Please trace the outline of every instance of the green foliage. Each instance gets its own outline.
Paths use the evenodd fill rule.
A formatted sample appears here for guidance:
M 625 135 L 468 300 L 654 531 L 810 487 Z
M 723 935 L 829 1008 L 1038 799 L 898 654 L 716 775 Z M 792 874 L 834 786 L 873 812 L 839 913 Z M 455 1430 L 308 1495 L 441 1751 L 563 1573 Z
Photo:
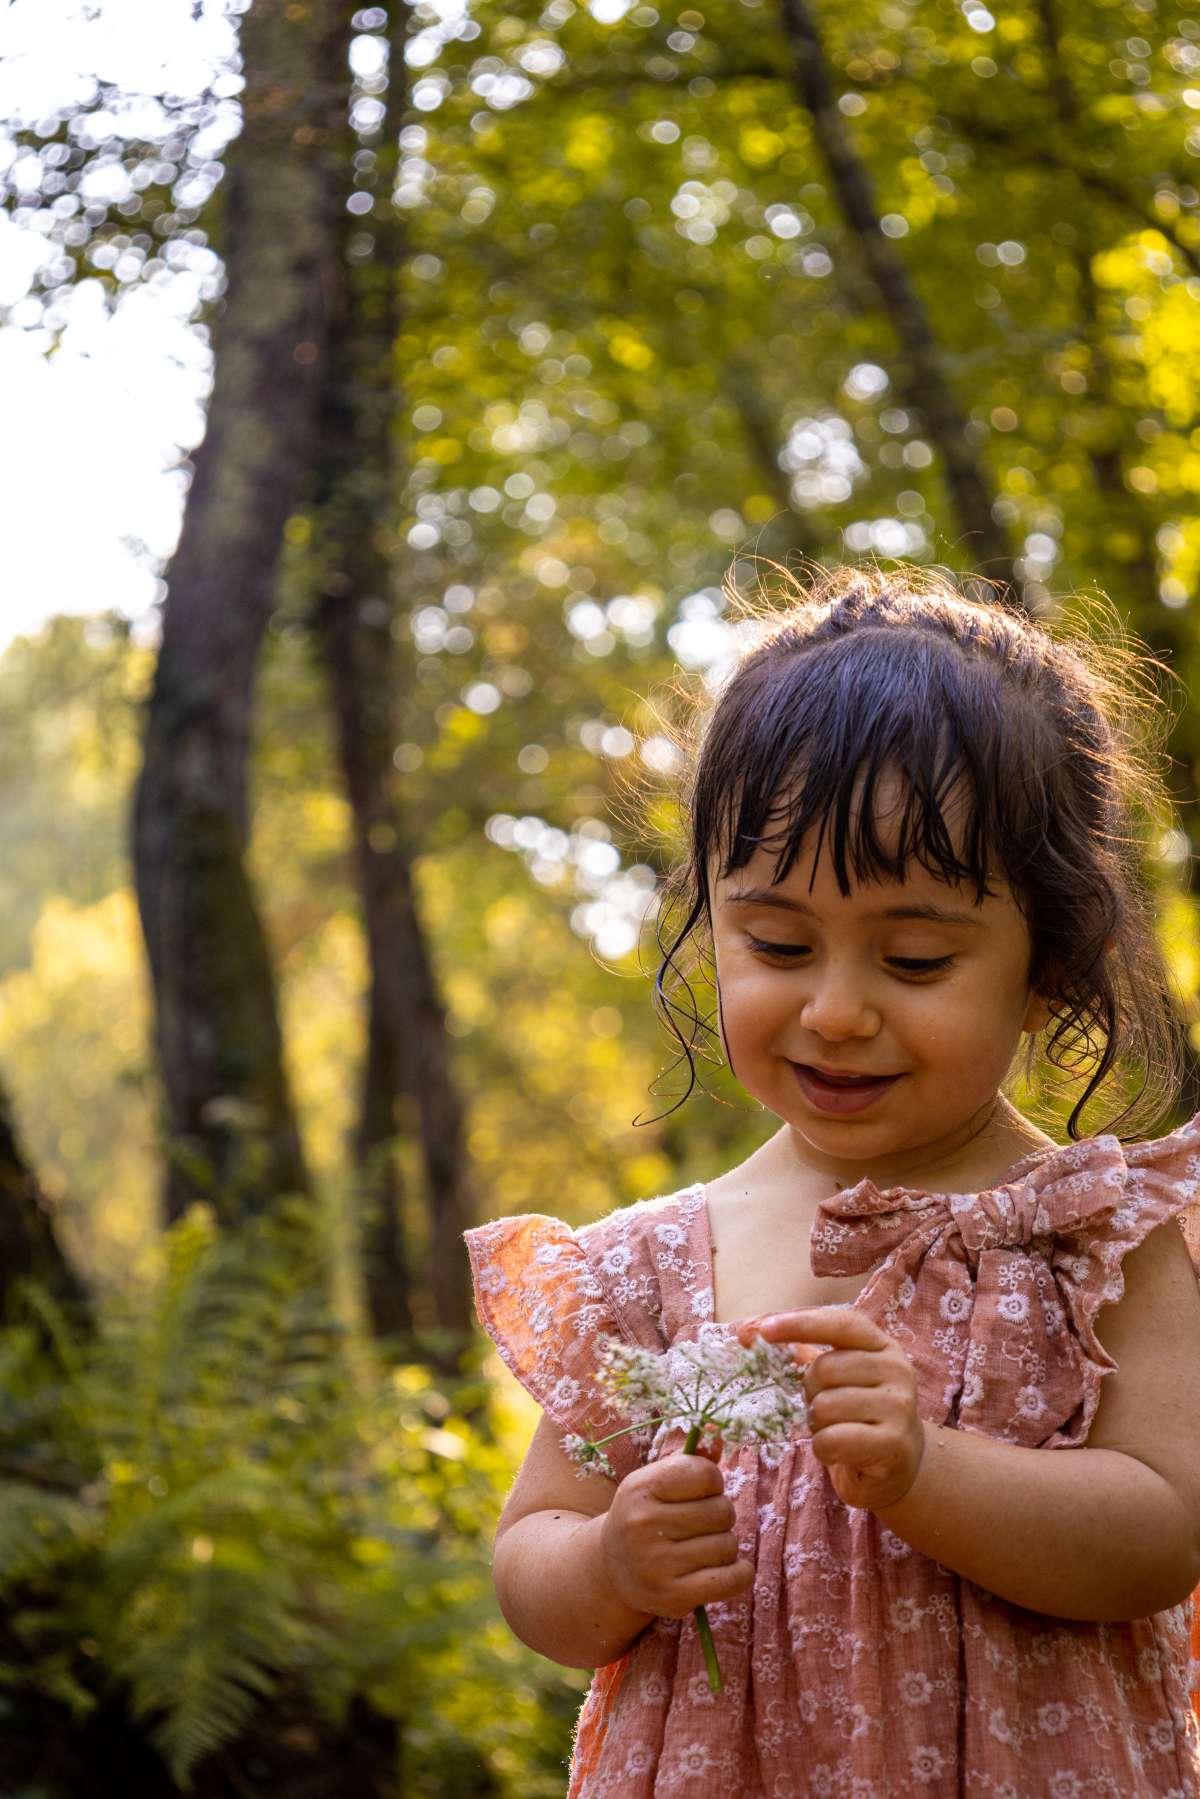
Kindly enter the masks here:
M 44 896 L 52 891 L 79 908 L 94 905 L 126 882 L 122 842 L 125 792 L 136 770 L 138 749 L 137 707 L 152 672 L 152 655 L 132 642 L 126 621 L 99 616 L 86 620 L 55 618 L 36 639 L 16 640 L 0 662 L 0 977 L 25 964 Z
M 315 1207 L 297 1200 L 272 1217 L 218 1235 L 209 1208 L 196 1205 L 164 1238 L 156 1277 L 108 1304 L 95 1342 L 74 1337 L 43 1292 L 26 1288 L 26 1303 L 55 1319 L 56 1353 L 43 1359 L 26 1322 L 0 1333 L 0 1592 L 22 1651 L 0 1654 L 0 1684 L 11 1707 L 25 1694 L 58 1700 L 80 1721 L 117 1690 L 185 1793 L 210 1759 L 263 1725 L 284 1687 L 301 1693 L 330 1736 L 345 1728 L 356 1699 L 395 1724 L 396 1794 L 553 1794 L 552 1770 L 566 1752 L 567 1705 L 544 1718 L 538 1700 L 548 1678 L 497 1623 L 487 1552 L 509 1467 L 508 1452 L 458 1410 L 477 1412 L 485 1389 L 470 1375 L 442 1390 L 420 1366 L 378 1367 L 335 1321 L 325 1295 L 326 1246 Z M 541 1786 L 516 1771 L 530 1766 L 547 1774 Z
M 632 957 L 597 960 L 576 913 L 597 896 L 561 846 L 588 841 L 658 875 L 672 856 L 670 800 L 620 803 L 656 728 L 648 698 L 673 673 L 683 627 L 722 628 L 715 585 L 740 549 L 842 560 L 866 550 L 969 565 L 929 419 L 905 398 L 907 347 L 870 284 L 797 92 L 777 6 L 719 0 L 701 10 L 518 0 L 442 32 L 435 7 L 419 4 L 396 191 L 408 241 L 395 357 L 398 490 L 382 513 L 399 605 L 397 801 L 417 852 L 421 910 L 447 1000 L 480 1214 L 553 1209 L 575 1220 L 731 1165 L 772 1126 L 730 1088 L 643 1128 L 683 1087 L 648 1092 L 667 1054 Z M 329 1315 L 310 1218 L 294 1213 L 219 1241 L 200 1210 L 155 1245 L 153 1123 L 138 944 L 121 837 L 150 658 L 114 626 L 61 621 L 0 664 L 0 1063 L 71 1250 L 107 1297 L 95 1345 L 55 1321 L 56 1361 L 40 1360 L 28 1328 L 0 1331 L 1 1701 L 36 1691 L 84 1721 L 116 1687 L 182 1781 L 301 1690 L 329 1731 L 361 1700 L 396 1724 L 396 1788 L 408 1794 L 556 1796 L 581 1678 L 549 1671 L 495 1617 L 486 1546 L 523 1429 L 497 1440 L 454 1415 L 479 1402 L 479 1383 L 444 1392 L 418 1367 L 374 1369 Z M 1190 683 L 1197 676 L 1194 606 L 1200 572 L 1197 302 L 1200 297 L 1200 22 L 1147 1 L 1025 0 L 993 11 L 942 0 L 814 6 L 846 131 L 924 305 L 1032 604 L 1052 615 L 1093 582 Z M 258 716 L 253 852 L 312 1167 L 342 1182 L 366 973 L 349 833 L 310 636 L 313 519 L 291 519 Z M 4 188 L 16 222 L 61 250 L 39 279 L 49 341 L 65 286 L 84 273 L 118 304 L 170 261 L 216 296 L 205 229 L 221 249 L 220 218 L 189 205 L 188 141 L 214 111 L 165 98 L 159 135 L 143 144 L 108 84 L 87 104 L 13 126 L 47 182 Z M 1163 886 L 1161 936 L 1194 1018 L 1200 986 L 1195 899 Z M 1199 711 L 1177 726 L 1177 794 L 1195 847 Z M 72 207 L 92 161 L 139 169 L 126 200 Z M 402 1145 L 405 1224 L 417 1267 L 426 1246 L 412 1142 Z M 380 285 L 371 213 L 349 242 L 350 278 Z M 540 848 L 484 834 L 498 814 L 522 823 Z M 1164 880 L 1179 875 L 1188 844 L 1164 843 Z

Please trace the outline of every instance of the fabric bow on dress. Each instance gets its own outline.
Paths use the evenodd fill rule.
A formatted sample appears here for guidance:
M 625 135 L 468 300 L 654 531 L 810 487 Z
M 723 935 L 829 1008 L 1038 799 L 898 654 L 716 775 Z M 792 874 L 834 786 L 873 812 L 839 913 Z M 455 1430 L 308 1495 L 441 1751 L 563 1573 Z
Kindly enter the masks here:
M 1124 1295 L 1121 1259 L 1159 1223 L 1184 1211 L 1198 1187 L 1200 1135 L 1195 1119 L 1171 1136 L 1126 1149 L 1111 1135 L 1026 1157 L 1000 1187 L 979 1193 L 933 1194 L 897 1189 L 879 1191 L 869 1179 L 820 1204 L 811 1234 L 811 1268 L 821 1277 L 875 1272 L 855 1303 L 903 1344 L 918 1374 L 920 1410 L 932 1422 L 972 1430 L 1023 1446 L 1068 1447 L 1083 1443 L 1098 1406 L 1102 1377 L 1117 1367 L 1097 1337 L 1093 1323 L 1100 1308 Z M 920 1282 L 925 1311 L 934 1300 L 939 1321 L 934 1333 L 912 1331 L 905 1320 Z M 1195 1262 L 1197 1221 L 1194 1211 L 1182 1222 Z
M 753 1592 L 710 1611 L 727 1685 L 718 1712 L 695 1635 L 678 1620 L 658 1619 L 616 1660 L 597 1670 L 576 1728 L 568 1799 L 707 1799 L 716 1792 L 776 1799 L 859 1793 L 906 1799 L 986 1789 L 991 1795 L 1081 1794 L 1081 1753 L 1111 1794 L 1200 1794 L 1200 1739 L 1188 1703 L 1187 1634 L 1200 1670 L 1200 1629 L 1189 1606 L 1117 1624 L 1061 1620 L 1012 1606 L 911 1548 L 864 1510 L 837 1502 L 809 1441 L 802 1432 L 782 1450 L 736 1446 L 722 1463 L 740 1551 L 756 1567 Z M 985 1193 L 941 1194 L 862 1183 L 819 1206 L 809 1239 L 814 1274 L 860 1277 L 855 1306 L 903 1344 L 917 1372 L 923 1417 L 1026 1447 L 1085 1445 L 1113 1359 L 1095 1335 L 1098 1314 L 1125 1294 L 1121 1260 L 1159 1225 L 1178 1217 L 1194 1263 L 1200 1262 L 1200 1116 L 1167 1138 L 1125 1147 L 1112 1135 L 1034 1152 Z M 715 1311 L 712 1246 L 703 1184 L 618 1209 L 579 1230 L 540 1214 L 497 1220 L 467 1232 L 479 1314 L 508 1365 L 561 1432 L 610 1430 L 596 1376 L 596 1343 L 609 1333 L 658 1351 L 694 1337 Z M 609 1445 L 620 1477 L 668 1447 L 629 1434 Z

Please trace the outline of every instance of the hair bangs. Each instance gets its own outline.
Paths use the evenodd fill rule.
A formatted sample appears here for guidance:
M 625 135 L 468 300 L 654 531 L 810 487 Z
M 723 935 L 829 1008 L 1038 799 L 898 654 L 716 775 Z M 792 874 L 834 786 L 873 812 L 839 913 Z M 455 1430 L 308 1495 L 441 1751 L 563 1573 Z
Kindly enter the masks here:
M 842 666 L 822 671 L 818 656 L 794 669 L 804 690 L 788 696 L 779 680 L 765 705 L 746 708 L 736 758 L 722 756 L 714 743 L 706 793 L 697 792 L 696 840 L 712 846 L 721 879 L 746 865 L 759 847 L 776 851 L 772 881 L 784 881 L 815 831 L 810 891 L 822 851 L 827 849 L 842 895 L 859 883 L 906 880 L 913 861 L 950 886 L 969 885 L 981 903 L 1006 840 L 1021 834 L 1017 819 L 1005 820 L 995 778 L 996 756 L 980 748 L 978 708 L 963 704 L 966 696 L 928 667 L 930 645 L 904 645 L 891 638 L 892 657 L 875 655 L 854 671 L 845 668 L 850 642 L 839 645 Z M 887 669 L 888 661 L 903 663 L 925 663 L 916 682 L 912 666 Z

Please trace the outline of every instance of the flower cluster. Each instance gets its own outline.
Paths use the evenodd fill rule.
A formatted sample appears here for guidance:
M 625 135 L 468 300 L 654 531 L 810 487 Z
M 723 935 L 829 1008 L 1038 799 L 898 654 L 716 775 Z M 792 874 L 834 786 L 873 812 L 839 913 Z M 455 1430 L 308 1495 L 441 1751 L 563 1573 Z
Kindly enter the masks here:
M 695 1442 L 707 1431 L 732 1444 L 785 1441 L 808 1425 L 803 1373 L 787 1344 L 769 1344 L 759 1336 L 745 1347 L 714 1323 L 701 1326 L 697 1339 L 678 1343 L 662 1354 L 602 1336 L 597 1347 L 598 1383 L 610 1398 L 613 1408 L 631 1421 L 627 1429 L 671 1423 L 687 1426 Z M 585 1473 L 597 1469 L 616 1478 L 602 1445 L 624 1431 L 594 1441 L 574 1433 L 562 1438 L 563 1448 Z
M 702 1325 L 696 1340 L 678 1343 L 662 1354 L 602 1336 L 597 1347 L 597 1381 L 617 1412 L 633 1420 L 628 1426 L 596 1441 L 574 1432 L 563 1437 L 561 1446 L 578 1463 L 581 1477 L 597 1468 L 615 1480 L 615 1471 L 602 1446 L 614 1438 L 648 1425 L 684 1424 L 688 1429 L 684 1452 L 693 1454 L 706 1430 L 731 1443 L 784 1441 L 808 1424 L 803 1371 L 787 1345 L 769 1344 L 759 1335 L 746 1347 L 716 1324 Z M 693 1610 L 712 1693 L 724 1691 L 715 1642 L 704 1605 Z
M 615 1481 L 618 1477 L 610 1459 L 597 1443 L 577 1433 L 569 1433 L 562 1438 L 562 1446 L 570 1458 L 579 1464 L 581 1475 L 597 1470 Z

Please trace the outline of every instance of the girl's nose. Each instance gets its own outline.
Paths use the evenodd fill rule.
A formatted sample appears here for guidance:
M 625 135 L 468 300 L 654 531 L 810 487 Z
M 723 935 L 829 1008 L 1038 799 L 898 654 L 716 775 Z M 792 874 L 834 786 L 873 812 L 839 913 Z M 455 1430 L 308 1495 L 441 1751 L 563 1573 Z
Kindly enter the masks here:
M 833 1042 L 847 1038 L 873 1036 L 880 1027 L 881 1021 L 879 1013 L 862 986 L 850 980 L 826 977 L 812 989 L 800 1012 L 800 1025 Z

